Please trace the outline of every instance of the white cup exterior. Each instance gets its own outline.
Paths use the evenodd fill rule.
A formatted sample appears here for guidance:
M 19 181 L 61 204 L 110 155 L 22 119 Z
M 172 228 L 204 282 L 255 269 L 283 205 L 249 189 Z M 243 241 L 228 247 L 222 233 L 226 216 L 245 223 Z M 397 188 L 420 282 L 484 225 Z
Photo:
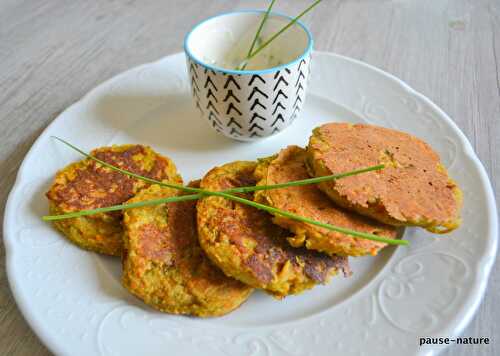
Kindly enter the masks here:
M 224 69 L 204 62 L 200 58 L 204 58 L 203 51 L 195 56 L 189 48 L 195 46 L 191 39 L 195 37 L 199 43 L 204 36 L 189 36 L 196 31 L 208 32 L 208 37 L 202 47 L 208 51 L 212 51 L 217 42 L 210 44 L 210 30 L 204 29 L 204 25 L 214 19 L 226 26 L 240 26 L 245 21 L 235 21 L 234 16 L 253 16 L 255 21 L 261 18 L 263 12 L 257 11 L 251 12 L 238 12 L 226 14 L 208 20 L 195 27 L 186 38 L 185 44 L 188 72 L 194 103 L 201 116 L 209 121 L 211 127 L 218 132 L 233 139 L 243 141 L 250 141 L 273 135 L 283 130 L 297 118 L 305 102 L 308 78 L 310 73 L 312 41 L 310 34 L 302 24 L 296 24 L 294 31 L 305 31 L 295 45 L 292 37 L 286 39 L 286 46 L 297 45 L 296 53 L 303 53 L 286 64 L 263 70 L 240 71 Z M 291 19 L 282 15 L 271 14 L 270 19 L 275 16 L 291 21 Z

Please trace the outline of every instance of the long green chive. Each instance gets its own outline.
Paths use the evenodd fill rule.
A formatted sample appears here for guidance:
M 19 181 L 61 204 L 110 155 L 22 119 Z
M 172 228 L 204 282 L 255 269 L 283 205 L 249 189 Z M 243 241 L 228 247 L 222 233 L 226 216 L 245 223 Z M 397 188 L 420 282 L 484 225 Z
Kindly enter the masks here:
M 247 64 L 248 62 L 265 48 L 280 35 L 292 26 L 302 17 L 321 2 L 323 0 L 317 0 L 307 8 L 301 13 L 293 19 L 270 38 L 265 42 L 256 50 L 245 58 L 240 64 L 237 68 L 241 68 Z
M 402 240 L 395 240 L 386 238 L 373 234 L 365 233 L 352 230 L 320 222 L 275 208 L 233 195 L 223 192 L 207 191 L 203 189 L 190 187 L 172 183 L 166 183 L 142 176 L 114 166 L 97 158 L 92 156 L 73 145 L 57 137 L 53 137 L 70 147 L 84 156 L 97 162 L 113 170 L 118 171 L 124 174 L 144 181 L 149 183 L 190 192 L 203 194 L 201 195 L 217 196 L 251 206 L 257 209 L 266 211 L 270 213 L 280 215 L 295 220 L 308 223 L 334 231 L 360 238 L 396 245 L 408 245 L 408 241 Z
M 119 211 L 127 209 L 137 208 L 147 206 L 157 205 L 167 203 L 171 203 L 199 199 L 202 195 L 197 194 L 195 195 L 185 195 L 163 198 L 149 200 L 131 203 L 127 203 L 123 204 L 106 207 L 80 211 L 58 215 L 53 215 L 43 216 L 41 220 L 48 221 L 54 221 L 67 219 L 79 217 L 83 216 L 94 215 L 99 213 L 103 213 L 115 211 Z
M 254 49 L 262 30 L 264 25 L 268 18 L 272 8 L 276 0 L 272 0 L 264 15 L 262 20 L 257 30 L 254 38 L 247 54 L 247 57 L 249 57 Z M 246 67 L 248 63 L 244 63 L 243 66 L 240 66 L 235 69 L 239 70 L 244 70 Z
M 83 210 L 76 212 L 57 215 L 51 215 L 42 217 L 43 220 L 50 221 L 61 220 L 83 216 L 94 215 L 98 213 L 102 213 L 121 210 L 154 205 L 199 199 L 203 197 L 203 194 L 194 194 L 188 195 L 156 199 L 143 201 L 135 203 L 123 204 L 87 210 Z M 339 179 L 367 172 L 383 169 L 385 165 L 378 165 L 335 175 L 331 175 L 289 182 L 270 185 L 238 187 L 222 191 L 225 193 L 245 193 L 263 190 L 267 190 L 285 188 L 295 186 L 299 186 L 311 184 L 315 184 L 326 181 Z

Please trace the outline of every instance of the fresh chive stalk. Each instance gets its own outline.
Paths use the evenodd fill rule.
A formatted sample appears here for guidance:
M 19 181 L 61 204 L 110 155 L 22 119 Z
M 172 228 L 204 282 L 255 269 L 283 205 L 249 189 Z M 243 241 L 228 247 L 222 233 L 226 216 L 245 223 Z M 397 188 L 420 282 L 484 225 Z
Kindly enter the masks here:
M 106 207 L 86 210 L 58 215 L 51 215 L 42 217 L 43 220 L 48 221 L 52 221 L 91 215 L 96 215 L 94 214 L 128 209 L 176 202 L 199 199 L 203 197 L 203 194 L 193 194 L 191 195 L 187 195 L 149 200 L 133 203 L 128 203 Z M 263 190 L 267 190 L 284 188 L 296 186 L 301 186 L 311 184 L 315 184 L 326 181 L 339 179 L 367 172 L 379 170 L 384 168 L 383 164 L 351 171 L 335 175 L 331 175 L 289 182 L 270 185 L 238 187 L 222 191 L 226 193 L 245 193 Z
M 254 38 L 247 54 L 247 57 L 249 57 L 254 49 L 260 35 L 265 23 L 267 20 L 274 4 L 276 0 L 272 0 L 266 11 L 260 24 L 257 30 Z M 249 62 L 246 62 L 236 68 L 238 70 L 244 70 Z
M 248 64 L 249 60 L 253 58 L 264 49 L 273 41 L 280 35 L 287 30 L 292 26 L 301 18 L 321 2 L 323 0 L 317 0 L 307 8 L 304 11 L 294 18 L 286 25 L 277 32 L 261 45 L 253 52 L 244 59 L 237 68 L 243 68 Z
M 355 237 L 395 245 L 408 245 L 408 241 L 404 240 L 397 240 L 386 238 L 373 234 L 356 231 L 317 221 L 262 204 L 224 192 L 209 191 L 199 188 L 190 187 L 177 184 L 158 181 L 114 166 L 95 157 L 94 157 L 66 141 L 60 138 L 52 136 L 56 139 L 88 158 L 104 166 L 121 173 L 149 183 L 194 193 L 198 193 L 204 196 L 216 196 L 241 203 L 255 208 L 261 210 L 277 215 L 318 226 L 329 230 L 338 232 Z
M 112 206 L 93 209 L 85 210 L 69 213 L 58 215 L 51 215 L 43 216 L 41 220 L 48 221 L 54 221 L 86 216 L 115 211 L 119 211 L 127 209 L 137 208 L 147 206 L 151 206 L 158 205 L 166 203 L 170 203 L 186 201 L 199 199 L 201 197 L 200 193 L 195 195 L 184 195 L 165 198 L 147 200 L 138 202 L 121 204 Z

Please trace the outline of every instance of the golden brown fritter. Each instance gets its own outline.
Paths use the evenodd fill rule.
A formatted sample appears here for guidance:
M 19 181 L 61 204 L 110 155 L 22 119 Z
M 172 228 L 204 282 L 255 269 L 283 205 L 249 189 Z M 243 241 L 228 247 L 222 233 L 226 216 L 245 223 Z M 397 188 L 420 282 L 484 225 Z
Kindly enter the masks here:
M 372 125 L 340 123 L 329 123 L 315 129 L 310 139 L 308 149 L 309 157 L 308 164 L 312 174 L 318 176 L 340 173 L 383 163 L 387 167 L 380 171 L 372 172 L 335 181 L 321 183 L 319 187 L 338 204 L 342 206 L 385 223 L 397 226 L 421 226 L 432 232 L 441 233 L 449 232 L 460 225 L 460 212 L 462 200 L 462 194 L 455 182 L 449 177 L 436 152 L 427 144 L 414 136 L 401 132 Z
M 194 315 L 204 317 L 224 315 L 240 306 L 250 295 L 252 288 L 225 275 L 210 262 L 199 245 L 196 226 L 196 200 L 130 209 L 124 212 L 125 246 L 122 258 L 123 264 L 123 284 L 128 290 L 153 308 L 169 313 Z M 154 185 L 138 193 L 129 203 L 176 196 L 178 192 L 172 189 Z
M 60 214 L 115 205 L 123 203 L 149 184 L 107 168 L 90 159 L 85 159 L 68 166 L 57 173 L 53 184 L 46 195 L 49 200 L 49 209 L 52 214 Z M 112 212 L 57 221 L 53 224 L 70 240 L 82 248 L 109 255 L 121 256 L 123 230 L 121 224 L 122 212 Z M 147 146 L 137 145 L 123 145 L 99 148 L 90 153 L 101 160 L 129 171 L 158 180 L 167 180 L 178 183 L 182 183 L 182 179 L 178 174 L 175 166 L 171 160 L 160 155 Z
M 317 185 L 305 185 L 278 189 L 257 191 L 255 195 L 255 200 L 282 210 L 322 222 L 357 231 L 374 234 L 389 238 L 395 238 L 396 232 L 394 228 L 368 219 L 362 216 L 344 210 L 336 206 L 327 195 L 320 191 Z M 309 249 L 320 251 L 330 254 L 360 256 L 369 254 L 376 255 L 376 253 L 387 244 L 355 237 L 312 225 L 276 215 L 273 219 L 274 223 L 292 231 L 293 235 L 288 238 L 289 243 L 296 247 L 305 246 Z M 291 146 L 280 151 L 278 155 L 267 159 L 260 160 L 254 175 L 259 179 L 258 185 L 271 185 L 309 178 L 306 166 L 307 152 L 298 146 Z
M 349 273 L 347 257 L 330 256 L 303 248 L 293 248 L 286 241 L 287 231 L 272 223 L 271 216 L 265 212 L 249 206 L 227 200 L 221 197 L 209 196 L 198 201 L 198 227 L 200 244 L 210 259 L 228 275 L 254 287 L 263 289 L 279 298 L 291 294 L 297 294 L 320 283 L 325 283 L 340 270 Z M 243 186 L 253 186 L 256 181 L 253 175 L 256 166 L 256 162 L 243 162 L 239 161 L 214 168 L 202 180 L 201 187 L 208 190 L 217 191 Z M 245 199 L 253 199 L 252 194 L 244 194 Z

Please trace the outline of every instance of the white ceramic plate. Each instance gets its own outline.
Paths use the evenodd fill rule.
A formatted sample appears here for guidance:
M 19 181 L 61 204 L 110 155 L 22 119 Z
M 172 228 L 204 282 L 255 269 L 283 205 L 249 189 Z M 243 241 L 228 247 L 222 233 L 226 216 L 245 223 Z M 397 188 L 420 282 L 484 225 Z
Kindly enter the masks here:
M 43 133 L 25 158 L 7 204 L 4 226 L 9 281 L 16 300 L 27 321 L 47 346 L 57 354 L 88 355 L 280 355 L 431 355 L 439 352 L 443 346 L 419 347 L 418 338 L 424 336 L 455 336 L 461 333 L 474 314 L 484 294 L 497 247 L 497 217 L 493 193 L 485 171 L 467 140 L 445 113 L 399 80 L 373 67 L 348 58 L 326 53 L 315 53 L 308 97 L 301 117 L 283 132 L 266 140 L 249 143 L 234 142 L 213 132 L 192 107 L 183 53 L 128 71 L 99 86 L 59 116 Z M 253 159 L 273 153 L 289 144 L 305 145 L 312 128 L 326 121 L 366 122 L 403 130 L 424 139 L 436 149 L 464 192 L 463 226 L 451 234 L 436 239 L 424 230 L 407 229 L 405 235 L 412 247 L 387 248 L 377 257 L 351 258 L 353 278 L 336 278 L 327 286 L 321 286 L 301 295 L 277 301 L 258 291 L 237 311 L 224 317 L 206 320 L 162 314 L 151 309 L 127 293 L 120 285 L 120 260 L 83 251 L 70 244 L 39 218 L 48 211 L 45 193 L 56 171 L 81 157 L 49 137 L 58 135 L 88 150 L 113 143 L 144 143 L 173 158 L 186 180 L 202 176 L 212 166 L 239 159 Z

